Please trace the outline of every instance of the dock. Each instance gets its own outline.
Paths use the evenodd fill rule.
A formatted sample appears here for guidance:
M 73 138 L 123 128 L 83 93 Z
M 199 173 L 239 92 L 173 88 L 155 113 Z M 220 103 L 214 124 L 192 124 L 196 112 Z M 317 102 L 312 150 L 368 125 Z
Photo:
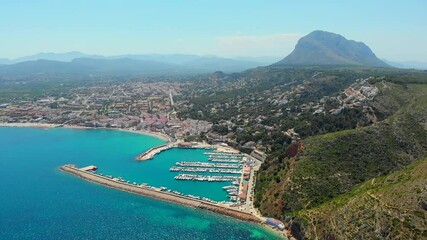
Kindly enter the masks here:
M 89 170 L 83 170 L 76 167 L 75 165 L 68 164 L 60 167 L 60 170 L 81 178 L 85 180 L 109 187 L 139 195 L 140 195 L 157 199 L 164 201 L 171 202 L 187 206 L 211 211 L 217 213 L 233 217 L 241 220 L 262 223 L 263 219 L 259 218 L 258 216 L 222 205 L 209 202 L 202 199 L 201 200 L 168 192 L 161 191 L 160 189 L 155 189 L 141 184 L 139 185 L 117 180 L 117 178 L 111 178 L 97 174 L 93 171 Z

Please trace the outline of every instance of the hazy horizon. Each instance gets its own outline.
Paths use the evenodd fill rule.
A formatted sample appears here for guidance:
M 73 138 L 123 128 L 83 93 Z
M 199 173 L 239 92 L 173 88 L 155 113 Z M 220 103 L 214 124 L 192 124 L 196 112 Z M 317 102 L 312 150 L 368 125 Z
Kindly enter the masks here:
M 315 30 L 322 30 L 337 33 L 348 39 L 363 42 L 368 45 L 379 58 L 394 61 L 412 61 L 427 62 L 427 49 L 423 47 L 427 39 L 427 17 L 424 13 L 427 8 L 427 2 L 418 0 L 404 1 L 325 1 L 319 2 L 309 1 L 295 2 L 273 1 L 268 4 L 258 1 L 251 2 L 243 1 L 179 1 L 127 1 L 126 3 L 109 1 L 61 1 L 46 0 L 36 2 L 16 1 L 3 3 L 0 12 L 4 21 L 0 21 L 0 30 L 5 33 L 0 42 L 0 58 L 14 59 L 39 53 L 60 53 L 76 51 L 88 54 L 108 56 L 127 54 L 180 54 L 211 55 L 230 58 L 243 57 L 266 57 L 283 58 L 292 51 L 299 38 Z
M 23 58 L 39 55 L 45 55 L 53 54 L 51 55 L 72 54 L 82 54 L 90 56 L 95 56 L 109 58 L 113 57 L 126 56 L 132 56 L 130 55 L 139 56 L 172 56 L 176 55 L 177 56 L 181 55 L 205 57 L 215 57 L 233 59 L 272 59 L 279 60 L 283 58 L 282 56 L 234 56 L 230 57 L 211 54 L 203 54 L 181 53 L 162 53 L 164 54 L 158 53 L 122 53 L 110 55 L 90 53 L 86 52 L 78 51 L 67 51 L 65 52 L 37 52 L 26 55 L 20 56 L 13 58 L 8 58 L 0 56 L 0 59 L 5 59 L 14 61 Z

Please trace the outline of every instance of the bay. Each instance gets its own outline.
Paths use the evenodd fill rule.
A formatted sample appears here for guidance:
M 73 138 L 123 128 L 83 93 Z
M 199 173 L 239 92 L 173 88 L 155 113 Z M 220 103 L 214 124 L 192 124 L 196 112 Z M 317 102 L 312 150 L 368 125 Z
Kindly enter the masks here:
M 171 179 L 171 173 L 164 169 L 182 159 L 205 157 L 201 152 L 190 150 L 184 153 L 176 149 L 161 154 L 153 160 L 146 162 L 135 162 L 134 157 L 148 148 L 162 144 L 163 140 L 148 136 L 119 131 L 101 130 L 49 129 L 0 127 L 0 239 L 278 239 L 274 233 L 258 225 L 245 222 L 208 212 L 135 195 L 87 182 L 60 171 L 57 167 L 69 163 L 84 166 L 93 164 L 98 166 L 101 172 L 114 175 L 118 174 L 128 180 L 163 185 L 184 192 L 193 192 L 195 188 L 199 189 L 197 194 L 219 199 L 223 197 L 220 187 L 208 184 L 198 188 L 191 185 L 181 185 Z

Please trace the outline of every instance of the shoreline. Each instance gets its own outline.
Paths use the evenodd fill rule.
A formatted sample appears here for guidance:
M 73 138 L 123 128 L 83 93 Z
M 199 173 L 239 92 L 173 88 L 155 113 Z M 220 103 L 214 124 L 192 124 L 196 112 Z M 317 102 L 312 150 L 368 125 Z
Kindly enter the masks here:
M 283 239 L 289 239 L 288 235 L 282 231 L 275 229 L 264 223 L 257 216 L 234 209 L 231 209 L 224 206 L 218 206 L 214 204 L 210 203 L 205 203 L 206 206 L 201 205 L 199 206 L 193 206 L 182 203 L 175 201 L 152 196 L 134 192 L 112 186 L 88 179 L 77 174 L 71 173 L 62 169 L 60 166 L 61 171 L 66 172 L 88 181 L 105 186 L 119 190 L 128 192 L 133 194 L 142 195 L 148 197 L 186 206 L 210 211 L 219 214 L 224 215 L 245 221 L 253 222 L 257 223 L 272 232 L 273 232 Z M 120 131 L 143 135 L 154 137 L 161 140 L 167 142 L 163 145 L 178 144 L 173 139 L 165 134 L 161 133 L 157 133 L 145 131 L 141 131 L 130 129 L 109 128 L 101 127 L 87 127 L 75 125 L 63 125 L 59 124 L 39 123 L 6 123 L 0 122 L 0 127 L 39 128 L 39 129 L 62 128 L 72 129 L 79 130 L 111 130 Z M 248 214 L 258 219 L 258 221 L 249 220 L 240 218 L 229 214 L 229 211 L 234 211 L 240 213 Z M 204 148 L 208 147 L 223 148 L 223 146 L 215 145 L 211 145 L 204 143 L 199 143 L 195 148 Z M 200 201 L 195 199 L 188 198 L 189 200 Z M 155 191 L 156 193 L 161 193 L 165 194 L 167 193 Z M 208 206 L 215 206 L 214 210 Z M 178 197 L 185 198 L 180 196 Z M 154 191 L 156 190 L 149 190 Z
M 166 134 L 146 131 L 142 131 L 129 129 L 114 128 L 98 127 L 87 127 L 75 125 L 63 125 L 59 124 L 41 123 L 4 123 L 0 122 L 0 127 L 18 127 L 39 128 L 45 129 L 54 128 L 64 128 L 68 129 L 87 130 L 110 130 L 127 132 L 137 134 L 149 136 L 157 138 L 164 141 L 168 142 L 168 143 L 172 141 L 171 137 L 167 136 Z

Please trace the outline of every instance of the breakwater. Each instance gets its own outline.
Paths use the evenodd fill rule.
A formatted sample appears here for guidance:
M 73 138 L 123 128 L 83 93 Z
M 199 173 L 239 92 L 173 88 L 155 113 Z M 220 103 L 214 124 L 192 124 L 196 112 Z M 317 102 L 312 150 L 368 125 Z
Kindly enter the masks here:
M 161 152 L 171 148 L 172 146 L 173 148 L 173 144 L 168 143 L 170 144 L 165 144 L 148 149 L 147 151 L 137 156 L 136 159 L 137 160 L 141 161 L 148 160 L 152 159 L 153 157 Z
M 79 169 L 73 165 L 68 164 L 60 167 L 61 170 L 86 180 L 109 187 L 128 192 L 153 198 L 164 201 L 176 203 L 187 206 L 207 210 L 247 221 L 256 222 L 260 223 L 261 221 L 259 218 L 249 213 L 243 212 L 241 211 L 205 201 L 191 198 L 167 192 L 163 192 L 158 189 L 154 189 L 146 186 L 136 185 L 124 182 L 121 182 L 104 176 L 98 175 L 92 172 Z

